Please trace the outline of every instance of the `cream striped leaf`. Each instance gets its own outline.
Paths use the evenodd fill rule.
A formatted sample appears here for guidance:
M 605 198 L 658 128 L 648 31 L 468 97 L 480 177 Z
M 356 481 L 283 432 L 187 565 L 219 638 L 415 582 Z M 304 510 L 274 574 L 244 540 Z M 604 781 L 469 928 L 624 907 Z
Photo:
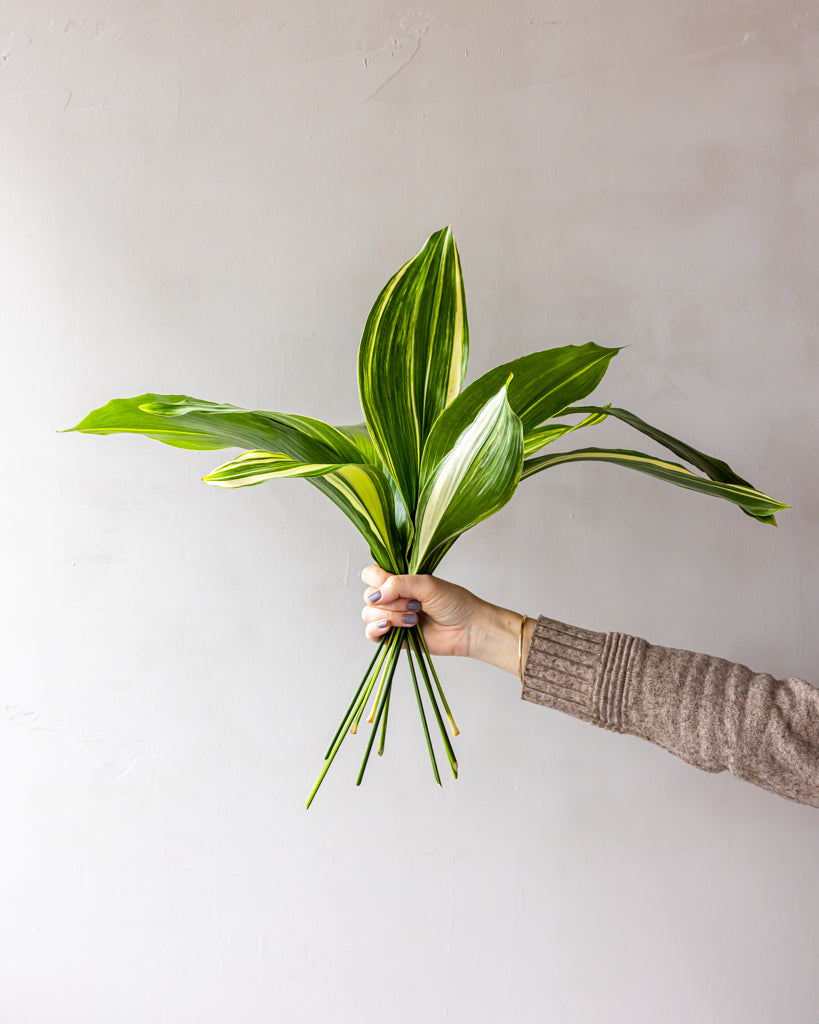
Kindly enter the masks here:
M 88 433 L 132 433 L 144 435 L 175 447 L 204 450 L 240 447 L 256 451 L 263 449 L 279 459 L 292 459 L 291 465 L 279 461 L 277 474 L 271 463 L 266 480 L 281 476 L 304 476 L 338 506 L 357 527 L 367 542 L 374 559 L 397 572 L 401 569 L 400 533 L 395 524 L 392 492 L 384 473 L 373 467 L 361 465 L 361 474 L 354 472 L 367 457 L 365 444 L 360 447 L 340 429 L 312 418 L 282 413 L 246 410 L 232 405 L 207 402 L 179 395 L 146 394 L 135 398 L 114 400 L 89 414 L 73 430 Z M 248 470 L 248 476 L 241 486 L 262 481 L 251 478 L 261 468 L 249 462 L 236 468 L 237 473 Z M 221 486 L 232 486 L 227 480 L 221 480 Z M 300 473 L 295 467 L 300 464 L 306 470 Z
M 458 398 L 469 405 L 472 414 L 512 376 L 507 395 L 510 407 L 521 420 L 525 436 L 595 389 L 602 379 L 613 357 L 619 352 L 620 348 L 604 348 L 591 342 L 581 346 L 564 346 L 532 353 L 496 367 L 466 387 Z
M 776 512 L 789 507 L 776 499 L 749 486 L 718 482 L 698 476 L 683 466 L 634 451 L 589 448 L 528 459 L 524 462 L 521 479 L 529 477 L 543 470 L 562 463 L 582 461 L 599 461 L 630 468 L 687 489 L 725 499 L 736 504 L 755 518 L 770 517 Z
M 370 436 L 366 423 L 362 423 L 337 428 L 355 444 L 364 462 L 381 470 L 388 482 L 393 495 L 394 516 L 399 535 L 399 542 L 396 546 L 403 551 L 407 551 L 411 541 L 414 529 L 413 524 L 394 479 L 386 468 Z
M 217 485 L 224 488 L 234 488 L 255 485 L 274 479 L 290 477 L 306 477 L 323 476 L 341 468 L 340 464 L 308 464 L 299 462 L 282 453 L 276 453 L 252 449 L 221 465 L 202 478 L 204 482 Z
M 251 411 L 230 405 L 208 402 L 179 395 L 144 394 L 133 398 L 112 400 L 89 414 L 70 431 L 100 434 L 123 433 L 140 434 L 172 446 L 186 449 L 211 450 L 234 447 L 280 451 L 299 461 L 318 463 L 337 462 L 358 462 L 363 459 L 356 445 L 337 428 L 309 417 L 266 411 Z
M 603 412 L 633 427 L 703 472 L 711 479 L 718 482 L 734 484 L 755 489 L 751 483 L 738 475 L 728 464 L 721 460 L 701 452 L 641 419 L 632 413 L 622 408 L 613 408 L 609 405 L 604 410 L 596 406 L 577 406 L 565 412 L 585 412 L 593 414 Z M 742 508 L 746 514 L 764 523 L 776 525 L 773 515 L 759 515 Z
M 524 433 L 524 457 L 528 457 L 538 451 L 569 433 L 581 428 L 598 424 L 607 418 L 602 408 L 599 412 L 595 412 L 576 424 L 564 424 L 551 421 L 547 424 L 532 429 Z M 569 409 L 564 412 L 576 411 Z
M 351 520 L 368 543 L 373 557 L 392 572 L 401 572 L 404 564 L 400 547 L 396 543 L 398 535 L 394 518 L 392 494 L 385 475 L 375 467 L 358 464 L 312 464 L 300 463 L 283 454 L 258 450 L 245 452 L 236 458 L 218 467 L 202 479 L 206 482 L 225 488 L 234 488 L 256 485 L 274 479 L 300 477 L 312 478 L 311 482 L 326 494 Z
M 421 469 L 421 489 L 416 517 L 416 536 L 409 562 L 409 573 L 432 571 L 457 536 L 499 510 L 513 496 L 520 476 L 523 454 L 523 436 L 521 424 L 507 400 L 507 383 L 502 386 L 470 419 L 471 403 L 462 402 L 463 394 L 449 405 L 434 426 L 425 449 Z
M 424 444 L 437 417 L 459 392 L 466 369 L 468 354 L 468 329 L 464 290 L 458 252 L 449 226 L 431 235 L 420 252 L 393 276 L 378 297 L 368 317 L 359 348 L 358 375 L 361 402 L 370 434 L 408 509 L 415 509 L 418 492 L 418 477 Z

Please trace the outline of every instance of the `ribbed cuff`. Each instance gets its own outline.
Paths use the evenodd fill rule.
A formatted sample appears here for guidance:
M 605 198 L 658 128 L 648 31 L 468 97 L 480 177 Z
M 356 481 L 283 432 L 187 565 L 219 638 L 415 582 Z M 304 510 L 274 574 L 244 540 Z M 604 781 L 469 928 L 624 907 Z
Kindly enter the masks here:
M 524 670 L 522 698 L 567 713 L 605 728 L 621 732 L 628 731 L 627 713 L 629 683 L 636 658 L 641 654 L 645 641 L 625 634 L 594 632 L 540 616 L 530 646 Z

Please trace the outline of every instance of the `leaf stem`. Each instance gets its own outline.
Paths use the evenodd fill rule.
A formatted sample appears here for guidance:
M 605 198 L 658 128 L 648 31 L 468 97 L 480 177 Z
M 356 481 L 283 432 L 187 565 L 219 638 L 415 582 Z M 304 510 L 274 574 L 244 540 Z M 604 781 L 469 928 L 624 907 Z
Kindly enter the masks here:
M 415 669 L 409 644 L 406 649 L 407 658 L 409 665 L 418 706 L 428 751 L 435 779 L 438 785 L 441 786 L 441 781 L 432 744 L 426 717 L 417 680 Z
M 381 654 L 386 642 L 387 636 L 381 638 L 378 644 L 375 652 L 365 672 L 361 682 L 347 708 L 339 726 L 330 743 L 325 754 L 325 760 L 329 757 L 330 752 L 339 736 L 344 730 L 348 720 L 356 705 L 359 697 L 369 678 L 376 661 Z
M 431 671 L 452 730 L 453 737 L 459 735 L 460 730 L 458 729 L 453 717 L 436 671 L 422 630 L 418 627 L 418 632 L 428 660 L 429 667 Z
M 387 664 L 383 671 L 389 671 L 390 662 L 389 658 L 391 647 L 388 641 L 392 640 L 392 634 L 388 633 L 382 639 L 386 641 L 382 655 L 376 668 L 368 683 L 351 725 L 350 730 L 351 734 L 356 734 L 362 716 L 368 699 L 382 671 L 386 659 Z
M 419 632 L 418 627 L 412 627 L 409 631 L 409 638 L 416 657 L 439 728 L 453 775 L 457 779 L 458 766 L 450 740 L 435 696 L 419 642 L 415 633 Z
M 357 787 L 361 784 L 369 757 L 383 712 L 391 689 L 393 677 L 397 666 L 398 659 L 396 656 L 390 665 L 385 680 L 383 691 L 377 707 L 374 726 L 370 734 L 365 752 L 356 782 Z M 400 645 L 397 650 L 400 652 Z
M 348 707 L 347 711 L 325 756 L 325 763 L 306 801 L 306 808 L 309 808 L 346 735 L 347 728 L 351 719 L 360 714 L 366 703 L 384 659 L 389 649 L 388 641 L 392 638 L 387 634 L 380 642 L 377 650 L 353 699 Z M 376 669 L 376 675 L 372 677 L 372 669 L 379 654 L 381 658 Z M 369 678 L 369 688 L 365 688 Z
M 382 721 L 380 741 L 379 740 L 378 756 L 382 756 L 384 751 L 386 733 L 391 694 L 391 685 L 386 695 L 383 718 Z M 397 663 L 398 658 L 396 658 Z

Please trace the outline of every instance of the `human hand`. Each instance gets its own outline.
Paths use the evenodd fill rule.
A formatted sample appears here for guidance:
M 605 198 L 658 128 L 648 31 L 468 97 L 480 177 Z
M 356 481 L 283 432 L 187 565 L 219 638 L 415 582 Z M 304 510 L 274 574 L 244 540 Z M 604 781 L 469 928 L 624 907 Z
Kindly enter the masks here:
M 464 588 L 431 575 L 391 575 L 378 565 L 370 565 L 362 571 L 361 578 L 367 586 L 362 617 L 366 624 L 365 634 L 370 641 L 377 641 L 392 627 L 407 628 L 420 623 L 430 653 L 434 655 L 451 655 L 475 658 L 517 674 L 518 670 L 518 646 L 521 615 L 488 603 Z M 528 647 L 535 625 L 534 620 L 528 619 L 524 636 L 524 650 Z

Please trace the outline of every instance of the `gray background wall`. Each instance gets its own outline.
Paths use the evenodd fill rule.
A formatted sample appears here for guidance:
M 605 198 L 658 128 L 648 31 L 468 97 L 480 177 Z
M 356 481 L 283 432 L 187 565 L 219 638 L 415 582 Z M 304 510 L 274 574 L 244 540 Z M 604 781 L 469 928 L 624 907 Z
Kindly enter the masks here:
M 500 604 L 599 630 L 620 630 L 819 682 L 819 478 L 816 474 L 819 19 L 814 5 L 784 1 L 445 3 L 412 10 L 377 0 L 309 3 L 7 0 L 0 15 L 0 91 L 5 499 L 2 504 L 4 591 L 0 733 L 0 1020 L 17 1024 L 339 1022 L 812 1022 L 816 1020 L 819 815 L 736 780 L 699 772 L 656 748 L 520 702 L 514 678 L 469 662 L 442 665 L 460 726 L 461 779 L 435 788 L 406 680 L 393 706 L 387 754 L 353 787 L 362 742 L 345 751 L 309 814 L 302 806 L 328 736 L 369 653 L 358 619 L 365 548 L 340 514 L 301 480 L 231 493 L 198 482 L 221 459 L 130 439 L 55 434 L 107 399 L 153 390 L 356 421 L 355 353 L 367 310 L 385 280 L 438 227 L 451 222 L 462 253 L 473 341 L 472 375 L 523 352 L 566 343 L 627 344 L 597 393 L 713 453 L 792 506 L 773 531 L 729 506 L 606 466 L 567 466 L 532 480 L 509 507 L 457 544 L 441 571 Z M 608 424 L 593 443 L 634 444 L 626 429 Z

